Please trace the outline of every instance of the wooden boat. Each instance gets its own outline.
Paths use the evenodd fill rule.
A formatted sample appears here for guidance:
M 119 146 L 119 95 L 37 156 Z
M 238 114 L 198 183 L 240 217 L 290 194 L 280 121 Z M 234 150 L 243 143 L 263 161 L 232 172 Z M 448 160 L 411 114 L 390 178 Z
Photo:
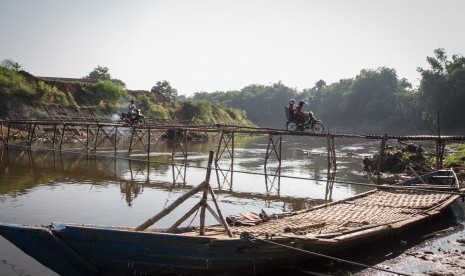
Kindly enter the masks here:
M 141 275 L 164 274 L 193 275 L 244 275 L 253 274 L 305 261 L 315 253 L 328 254 L 372 241 L 376 239 L 397 233 L 440 214 L 450 205 L 463 194 L 440 191 L 403 189 L 402 187 L 383 187 L 343 200 L 301 211 L 267 216 L 262 216 L 258 223 L 251 225 L 227 225 L 218 207 L 217 214 L 205 201 L 209 192 L 217 208 L 213 192 L 207 180 L 184 195 L 171 205 L 137 228 L 58 223 L 45 226 L 31 226 L 0 223 L 0 234 L 26 253 L 56 272 L 63 275 Z M 148 227 L 167 214 L 185 199 L 203 190 L 202 200 L 189 212 L 171 227 L 166 229 L 154 229 Z M 177 228 L 189 216 L 201 207 L 200 227 Z M 206 226 L 202 220 L 206 208 L 220 221 L 218 225 Z
M 441 169 L 443 170 L 438 170 L 421 175 L 421 176 L 415 173 L 415 177 L 407 180 L 400 183 L 400 185 L 407 186 L 411 186 L 429 188 L 442 188 L 457 189 L 461 188 L 461 184 L 457 178 L 455 172 L 451 169 Z

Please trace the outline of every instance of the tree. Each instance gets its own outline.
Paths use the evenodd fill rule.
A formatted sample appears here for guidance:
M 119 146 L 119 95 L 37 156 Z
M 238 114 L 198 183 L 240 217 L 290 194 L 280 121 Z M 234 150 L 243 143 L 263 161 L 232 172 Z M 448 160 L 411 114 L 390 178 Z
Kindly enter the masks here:
M 151 92 L 163 95 L 167 100 L 174 101 L 178 98 L 177 91 L 176 89 L 172 87 L 168 81 L 165 80 L 161 82 L 159 81 L 158 81 L 155 86 L 152 87 Z
M 465 110 L 463 107 L 465 104 L 465 58 L 461 55 L 453 55 L 452 60 L 448 59 L 444 49 L 440 48 L 434 51 L 435 57 L 426 57 L 431 69 L 417 68 L 422 77 L 419 88 L 424 110 L 424 119 L 437 126 L 437 112 L 439 112 L 441 117 L 442 127 L 456 128 L 465 123 Z
M 14 61 L 11 59 L 5 59 L 1 62 L 1 66 L 2 66 L 10 70 L 13 70 L 18 72 L 21 68 L 22 67 L 19 63 Z
M 126 87 L 126 84 L 122 81 L 118 79 L 112 79 L 110 72 L 109 74 L 109 69 L 106 67 L 98 66 L 86 76 L 82 77 L 85 79 L 88 79 L 94 82 L 107 81 L 111 81 L 111 82 L 124 88 Z
M 326 82 L 323 80 L 321 79 L 315 83 L 315 88 L 316 86 L 317 90 L 321 90 L 322 88 L 326 86 Z
M 94 82 L 109 80 L 111 80 L 111 74 L 109 73 L 109 69 L 106 67 L 98 66 L 86 76 L 83 78 L 88 79 Z

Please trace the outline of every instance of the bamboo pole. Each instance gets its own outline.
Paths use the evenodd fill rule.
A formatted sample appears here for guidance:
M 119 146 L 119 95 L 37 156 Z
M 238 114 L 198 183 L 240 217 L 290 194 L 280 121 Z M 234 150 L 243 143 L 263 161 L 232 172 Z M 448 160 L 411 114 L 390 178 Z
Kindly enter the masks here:
M 128 155 L 132 150 L 133 139 L 134 135 L 135 129 L 136 128 L 132 127 L 131 137 L 129 146 Z
M 60 145 L 59 148 L 61 152 L 62 148 L 64 137 L 65 132 L 66 128 L 66 123 L 64 123 L 63 126 L 61 138 L 60 143 Z
M 180 197 L 176 200 L 170 205 L 152 217 L 147 220 L 147 221 L 135 228 L 135 231 L 142 231 L 146 229 L 158 221 L 165 216 L 172 212 L 175 208 L 181 204 L 190 197 L 195 194 L 202 190 L 207 183 L 205 181 L 200 184 L 189 191 L 185 194 Z
M 220 150 L 224 135 L 224 131 L 225 130 L 221 131 L 221 133 L 219 141 L 217 150 L 215 159 L 215 163 L 217 166 L 219 158 L 221 157 L 220 154 Z
M 146 130 L 148 131 L 148 139 L 147 154 L 147 160 L 149 161 L 150 154 L 151 138 L 151 133 L 150 129 Z
M 427 184 L 420 175 L 419 176 L 415 170 L 414 170 L 409 166 L 406 167 L 423 183 L 421 184 Z
M 182 223 L 188 218 L 201 206 L 201 202 L 199 202 L 193 206 L 188 212 L 177 221 L 169 228 L 166 231 L 166 233 L 171 233 Z
M 205 185 L 203 189 L 203 195 L 201 201 L 200 223 L 200 227 L 199 231 L 200 235 L 205 235 L 205 208 L 206 210 L 208 191 L 210 186 L 210 182 L 209 184 L 211 174 L 212 164 L 214 152 L 210 150 L 209 154 L 209 158 L 205 180 Z
M 56 135 L 57 127 L 57 123 L 54 124 L 53 133 L 53 139 L 52 146 L 54 150 L 55 148 L 56 144 L 55 146 Z
M 378 161 L 377 169 L 376 174 L 379 175 L 381 170 L 381 166 L 383 165 L 384 154 L 387 138 L 387 134 L 384 134 L 384 135 L 382 139 L 380 150 Z
M 212 198 L 212 200 L 214 203 L 217 210 L 220 221 L 219 221 L 223 226 L 225 229 L 225 230 L 229 237 L 234 237 L 234 236 L 230 230 L 229 227 L 222 214 L 221 209 L 220 209 L 214 192 L 210 185 L 208 185 L 208 188 Z M 213 212 L 212 213 L 213 215 Z
M 175 208 L 181 204 L 190 197 L 195 194 L 202 190 L 205 191 L 205 187 L 209 185 L 209 181 L 211 173 L 212 164 L 213 156 L 213 151 L 210 151 L 208 164 L 206 176 L 205 180 L 200 184 L 185 194 L 180 197 L 176 200 L 170 205 L 160 212 L 154 216 L 150 218 L 142 224 L 135 228 L 135 231 L 142 231 L 146 229 L 158 221 L 165 216 L 172 212 Z

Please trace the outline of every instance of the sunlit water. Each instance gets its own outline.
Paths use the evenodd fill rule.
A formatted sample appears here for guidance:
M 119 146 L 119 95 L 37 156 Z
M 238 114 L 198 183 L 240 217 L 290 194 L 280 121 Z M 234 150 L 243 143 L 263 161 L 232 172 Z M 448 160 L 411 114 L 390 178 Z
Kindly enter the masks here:
M 37 145 L 31 151 L 22 146 L 0 147 L 0 221 L 21 224 L 44 225 L 53 222 L 67 222 L 106 225 L 138 226 L 205 179 L 209 150 L 218 151 L 218 141 L 187 144 L 187 166 L 183 166 L 183 157 L 179 151 L 174 157 L 176 165 L 171 165 L 173 149 L 165 142 L 160 141 L 151 147 L 150 162 L 146 162 L 148 153 L 138 149 L 129 154 L 123 150 L 126 146 L 120 144 L 118 154 L 114 156 L 114 149 L 102 147 L 92 155 L 71 147 L 62 152 L 43 149 L 51 145 Z M 265 168 L 268 141 L 268 137 L 253 139 L 235 139 L 233 163 L 231 158 L 232 146 L 221 147 L 222 153 L 218 161 L 218 170 L 212 170 L 210 182 L 216 193 L 223 214 L 228 215 L 243 212 L 259 212 L 263 209 L 267 214 L 292 210 L 299 210 L 320 204 L 327 200 L 339 200 L 366 191 L 371 188 L 353 183 L 368 183 L 362 171 L 362 157 L 378 150 L 380 143 L 363 140 L 336 140 L 337 165 L 336 182 L 332 189 L 327 189 L 327 142 L 325 138 L 283 137 L 281 167 L 275 152 L 271 152 Z M 56 275 L 23 253 L 0 236 L 0 275 Z M 201 199 L 200 193 L 188 200 L 163 219 L 156 223 L 155 227 L 169 227 Z M 199 217 L 194 217 L 186 221 L 182 226 L 199 225 Z M 217 224 L 213 217 L 207 216 L 207 223 Z

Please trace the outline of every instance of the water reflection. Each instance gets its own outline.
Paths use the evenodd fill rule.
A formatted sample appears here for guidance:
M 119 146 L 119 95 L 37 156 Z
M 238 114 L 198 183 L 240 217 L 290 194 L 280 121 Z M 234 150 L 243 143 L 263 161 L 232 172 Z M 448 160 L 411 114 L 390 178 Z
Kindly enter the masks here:
M 111 185 L 115 183 L 119 183 L 120 192 L 128 206 L 132 206 L 134 200 L 148 187 L 167 191 L 188 189 L 198 184 L 204 174 L 206 166 L 205 156 L 200 156 L 192 162 L 184 161 L 173 163 L 158 161 L 137 160 L 125 157 L 96 155 L 92 154 L 79 154 L 48 150 L 33 150 L 29 148 L 9 147 L 10 148 L 1 147 L 0 152 L 0 170 L 4 172 L 0 178 L 0 195 L 21 193 L 40 185 L 53 185 L 60 182 L 83 183 L 92 183 L 92 185 Z M 238 183 L 233 183 L 233 162 L 228 160 L 216 163 L 215 170 L 216 178 L 211 179 L 212 185 L 218 189 L 218 194 L 229 198 L 233 197 L 257 200 L 262 200 L 269 206 L 281 202 L 283 210 L 299 210 L 326 201 L 331 201 L 331 192 L 335 177 L 335 173 L 328 176 L 325 198 L 310 197 L 298 193 L 281 195 L 282 167 L 262 166 L 262 173 L 259 165 L 257 170 L 240 171 L 239 180 L 247 179 L 248 186 Z M 186 180 L 188 175 L 200 180 L 191 183 Z M 260 185 L 263 181 L 259 181 L 260 177 L 265 177 L 263 192 L 260 192 Z M 240 162 L 245 161 L 248 157 L 241 157 Z M 318 171 L 314 171 L 315 175 L 318 175 Z M 22 177 L 9 177 L 13 175 Z

